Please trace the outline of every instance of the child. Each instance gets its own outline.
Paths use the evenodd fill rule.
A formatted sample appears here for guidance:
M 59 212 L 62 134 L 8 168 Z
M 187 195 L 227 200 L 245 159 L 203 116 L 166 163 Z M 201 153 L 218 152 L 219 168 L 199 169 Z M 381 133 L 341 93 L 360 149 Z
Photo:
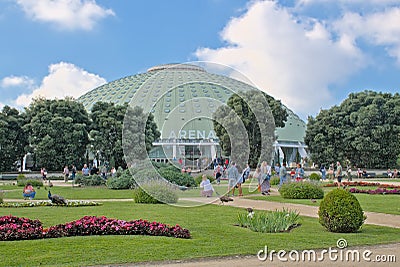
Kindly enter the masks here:
M 206 197 L 211 197 L 213 193 L 214 190 L 212 184 L 211 184 L 209 179 L 207 179 L 206 175 L 203 174 L 202 178 L 202 182 L 200 184 L 200 188 L 204 188 L 203 189 L 201 192 L 201 196 Z

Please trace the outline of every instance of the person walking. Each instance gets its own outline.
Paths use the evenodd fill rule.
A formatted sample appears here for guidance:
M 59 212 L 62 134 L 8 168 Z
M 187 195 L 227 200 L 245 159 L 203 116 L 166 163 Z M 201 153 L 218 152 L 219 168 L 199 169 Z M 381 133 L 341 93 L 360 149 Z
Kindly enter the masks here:
M 64 182 L 66 183 L 68 182 L 69 174 L 69 170 L 68 165 L 65 165 L 63 172 L 64 176 Z
M 281 168 L 280 169 L 279 175 L 280 179 L 279 187 L 281 187 L 283 184 L 284 183 L 286 182 L 287 171 L 286 167 L 286 163 L 284 161 L 283 164 Z
M 323 182 L 326 178 L 326 169 L 324 164 L 323 164 L 320 169 L 321 174 Z
M 340 188 L 340 186 L 341 186 L 345 187 L 344 186 L 342 182 L 343 174 L 343 170 L 341 165 L 339 161 L 337 161 L 336 166 L 337 164 L 336 175 L 338 184 L 338 188 Z
M 296 177 L 296 181 L 302 181 L 304 177 L 304 169 L 303 169 L 301 164 L 299 163 L 297 163 L 297 167 L 295 171 L 296 175 L 295 173 Z
M 74 165 L 72 165 L 71 174 L 72 172 L 71 177 L 71 179 L 74 180 L 77 172 L 76 166 Z
M 350 165 L 348 165 L 346 170 L 347 180 L 348 181 L 352 181 L 352 170 Z
M 236 166 L 235 162 L 232 162 L 230 167 L 227 172 L 228 172 L 228 197 L 232 190 L 232 196 L 234 196 L 234 192 L 236 184 L 237 184 L 240 177 L 240 175 Z M 239 190 L 239 195 L 241 192 L 241 187 Z
M 261 165 L 261 177 L 262 181 L 261 186 L 261 193 L 264 195 L 269 195 L 270 187 L 271 170 L 271 166 L 266 163 L 268 162 L 264 161 L 263 161 Z
M 219 163 L 215 168 L 214 170 L 214 174 L 216 181 L 218 185 L 220 184 L 220 180 L 222 175 L 222 167 Z

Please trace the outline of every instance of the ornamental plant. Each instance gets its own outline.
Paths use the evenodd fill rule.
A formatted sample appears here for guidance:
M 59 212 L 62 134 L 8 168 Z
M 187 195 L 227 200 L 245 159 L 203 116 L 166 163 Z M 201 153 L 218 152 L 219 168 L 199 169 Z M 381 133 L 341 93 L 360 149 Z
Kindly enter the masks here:
M 86 216 L 78 220 L 53 226 L 43 229 L 42 224 L 39 220 L 33 220 L 26 218 L 21 218 L 13 216 L 4 216 L 0 218 L 0 241 L 22 240 L 31 239 L 54 238 L 74 236 L 97 235 L 143 235 L 162 236 L 180 238 L 191 238 L 189 230 L 183 228 L 178 225 L 172 226 L 156 222 L 152 222 L 140 219 L 138 220 L 126 221 L 104 217 Z
M 353 193 L 357 193 L 374 194 L 384 194 L 382 195 L 389 194 L 400 194 L 400 190 L 398 189 L 392 189 L 392 190 L 384 188 L 378 188 L 374 190 L 364 190 L 356 188 L 352 188 L 348 190 L 350 191 L 348 192 Z
M 0 207 L 5 208 L 20 208 L 31 207 L 52 206 L 61 206 L 58 204 L 53 203 L 49 200 L 41 200 L 43 201 L 23 202 L 14 202 L 0 203 Z M 94 206 L 98 206 L 103 204 L 96 202 L 92 201 L 78 200 L 68 200 L 66 205 L 63 205 L 63 207 L 73 207 Z
M 284 210 L 278 210 L 271 212 L 259 212 L 259 211 L 248 213 L 239 213 L 237 219 L 239 226 L 251 229 L 252 231 L 259 232 L 267 233 L 288 232 L 293 228 L 299 226 L 299 213 L 295 211 L 283 209 Z
M 360 228 L 364 222 L 366 218 L 360 205 L 356 197 L 346 190 L 342 189 L 334 189 L 327 194 L 321 202 L 318 213 L 319 217 L 319 221 L 321 225 L 325 227 L 329 232 L 350 233 L 357 232 Z

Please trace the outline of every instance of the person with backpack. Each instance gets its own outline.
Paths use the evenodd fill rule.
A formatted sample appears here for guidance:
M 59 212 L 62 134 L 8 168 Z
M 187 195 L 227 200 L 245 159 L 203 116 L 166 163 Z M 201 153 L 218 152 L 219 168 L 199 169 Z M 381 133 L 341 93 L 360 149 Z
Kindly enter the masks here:
M 221 164 L 219 164 L 215 167 L 214 172 L 214 176 L 218 185 L 220 184 L 220 180 L 222 175 L 222 168 Z
M 249 164 L 247 164 L 245 169 L 243 170 L 242 175 L 242 183 L 244 183 L 249 176 L 250 172 L 250 168 Z

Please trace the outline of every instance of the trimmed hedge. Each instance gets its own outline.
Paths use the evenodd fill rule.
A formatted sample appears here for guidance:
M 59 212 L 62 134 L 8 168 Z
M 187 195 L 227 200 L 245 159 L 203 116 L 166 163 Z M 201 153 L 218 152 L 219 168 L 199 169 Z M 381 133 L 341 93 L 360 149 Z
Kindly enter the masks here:
M 34 187 L 41 186 L 39 187 L 43 186 L 43 182 L 41 180 L 37 179 L 32 179 L 18 178 L 17 181 L 17 185 L 23 187 L 27 184 L 29 183 Z
M 193 177 L 185 173 L 182 173 L 174 171 L 170 169 L 159 169 L 158 171 L 160 175 L 170 182 L 176 185 L 190 187 L 195 187 L 196 185 L 196 183 Z
M 87 176 L 77 175 L 75 179 L 75 183 L 77 184 L 81 184 L 85 186 L 98 186 L 105 185 L 107 181 L 100 176 L 95 174 L 93 175 Z
M 360 205 L 356 197 L 352 194 L 346 190 L 342 189 L 334 189 L 327 194 L 321 202 L 318 213 L 319 217 L 319 221 L 321 225 L 325 227 L 329 232 L 350 233 L 357 232 L 360 228 L 364 222 L 366 218 Z
M 109 189 L 119 190 L 122 189 L 132 189 L 137 187 L 137 184 L 135 180 L 132 175 L 132 173 L 134 173 L 138 171 L 135 169 L 131 169 L 131 171 L 127 169 L 128 170 L 118 171 L 115 177 L 112 177 L 107 180 L 106 184 Z
M 156 181 L 152 181 L 145 184 L 138 188 L 134 189 L 133 194 L 134 202 L 137 203 L 153 204 L 166 203 L 177 203 L 178 199 L 178 195 L 174 190 L 164 183 L 160 183 Z
M 288 183 L 284 183 L 279 190 L 280 193 L 283 198 L 294 199 L 322 199 L 324 196 L 324 192 L 322 188 L 318 185 L 310 182 L 292 182 Z

